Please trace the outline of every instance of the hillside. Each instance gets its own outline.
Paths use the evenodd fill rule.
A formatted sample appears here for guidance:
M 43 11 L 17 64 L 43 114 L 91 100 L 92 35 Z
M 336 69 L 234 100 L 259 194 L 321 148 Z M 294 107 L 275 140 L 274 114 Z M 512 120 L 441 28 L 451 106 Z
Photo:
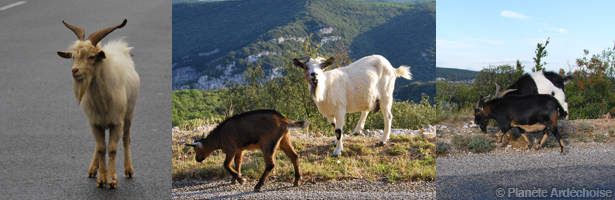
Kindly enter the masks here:
M 287 53 L 297 51 L 309 35 L 323 46 L 318 53 L 328 56 L 342 47 L 349 52 L 350 57 L 355 60 L 367 55 L 378 54 L 385 56 L 394 66 L 409 65 L 416 81 L 428 82 L 435 79 L 435 2 L 373 2 L 342 0 L 314 0 L 284 1 L 280 0 L 262 1 L 255 0 L 251 1 L 234 1 L 173 3 L 173 90 L 190 89 L 210 89 L 219 88 L 229 81 L 243 79 L 243 72 L 250 65 L 261 63 L 268 76 L 278 75 L 276 69 L 288 62 Z M 411 84 L 409 80 L 397 79 L 396 88 Z
M 461 69 L 450 68 L 436 67 L 436 77 L 439 77 L 444 78 L 447 80 L 453 81 L 470 80 L 475 79 L 477 74 L 478 74 L 478 71 L 474 71 Z

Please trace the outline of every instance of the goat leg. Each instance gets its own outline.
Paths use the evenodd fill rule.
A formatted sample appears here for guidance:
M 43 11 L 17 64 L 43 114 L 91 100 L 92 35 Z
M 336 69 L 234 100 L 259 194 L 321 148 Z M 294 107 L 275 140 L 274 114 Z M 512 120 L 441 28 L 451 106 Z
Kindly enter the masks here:
M 244 151 L 238 151 L 235 155 L 234 161 L 235 163 L 235 167 L 240 178 L 241 176 L 241 165 Z M 245 183 L 246 179 L 244 178 L 236 179 L 238 178 L 232 178 L 231 183 L 232 184 L 236 184 L 238 180 L 241 185 L 242 185 Z
M 267 179 L 271 171 L 275 166 L 274 162 L 275 148 L 275 144 L 271 145 L 268 146 L 273 146 L 273 148 L 269 147 L 265 148 L 262 148 L 266 166 L 263 174 L 261 178 L 257 184 L 254 189 L 255 192 L 260 192 L 262 187 L 267 181 Z
M 105 133 L 105 129 L 100 126 L 95 125 L 91 125 L 91 129 L 96 143 L 96 157 L 98 160 L 98 166 L 99 174 L 97 180 L 97 187 L 106 187 L 107 182 L 107 177 L 106 154 Z
M 299 156 L 294 149 L 292 145 L 292 144 L 288 138 L 288 135 L 285 135 L 282 139 L 280 143 L 280 147 L 284 152 L 290 159 L 294 166 L 295 170 L 295 176 L 294 187 L 296 187 L 299 185 L 299 181 L 302 177 L 301 178 L 301 173 L 299 168 L 298 159 Z
M 116 159 L 119 140 L 121 138 L 123 130 L 123 123 L 119 123 L 121 124 L 114 125 L 110 127 L 109 134 L 109 139 L 108 150 L 109 158 L 107 183 L 109 184 L 109 189 L 113 189 L 118 187 L 117 176 L 116 163 Z
M 236 171 L 232 168 L 231 167 L 231 162 L 234 158 L 236 154 L 235 151 L 231 151 L 227 152 L 225 160 L 223 165 L 226 170 L 230 173 L 232 177 L 231 182 L 234 180 L 238 180 L 242 181 L 243 179 L 243 177 Z
M 131 160 L 130 141 L 130 134 L 131 120 L 127 118 L 124 122 L 124 126 L 122 139 L 124 150 L 123 148 L 124 154 L 124 166 L 125 176 L 129 178 L 132 178 L 134 173 Z
M 530 149 L 531 143 L 528 138 L 525 132 L 524 131 L 521 135 L 524 139 L 526 142 L 526 148 L 529 149 Z
M 543 145 L 547 138 L 548 134 L 547 130 L 544 130 L 543 136 L 541 140 L 539 145 L 535 146 L 535 149 L 538 149 L 542 148 Z

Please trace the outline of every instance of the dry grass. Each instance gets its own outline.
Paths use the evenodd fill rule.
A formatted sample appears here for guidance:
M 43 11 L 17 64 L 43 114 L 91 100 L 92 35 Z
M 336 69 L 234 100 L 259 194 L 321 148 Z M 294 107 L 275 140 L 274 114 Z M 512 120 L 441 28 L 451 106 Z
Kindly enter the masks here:
M 392 182 L 403 181 L 435 181 L 436 173 L 435 145 L 434 141 L 422 138 L 412 138 L 408 136 L 391 136 L 391 140 L 386 146 L 376 147 L 379 137 L 344 137 L 344 151 L 341 157 L 331 157 L 334 147 L 334 137 L 312 137 L 302 134 L 292 133 L 291 139 L 296 151 L 300 154 L 299 163 L 302 173 L 303 181 L 313 182 L 330 180 L 361 179 L 370 181 L 383 180 Z M 190 138 L 197 133 L 184 132 L 173 134 L 172 167 L 173 180 L 198 179 L 229 178 L 230 176 L 222 166 L 224 155 L 219 149 L 201 163 L 194 161 L 194 150 L 190 147 L 185 147 L 183 143 L 194 141 Z M 261 178 L 265 166 L 261 151 L 247 151 L 244 155 L 241 174 L 245 177 L 252 180 Z M 292 181 L 294 177 L 294 169 L 290 160 L 282 151 L 277 150 L 275 160 L 276 166 L 269 177 L 281 181 Z

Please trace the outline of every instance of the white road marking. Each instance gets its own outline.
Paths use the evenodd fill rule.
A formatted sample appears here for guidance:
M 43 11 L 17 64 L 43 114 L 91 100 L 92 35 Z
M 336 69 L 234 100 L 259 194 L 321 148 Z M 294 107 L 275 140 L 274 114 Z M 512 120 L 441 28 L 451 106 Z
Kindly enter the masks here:
M 24 4 L 27 2 L 25 1 L 21 1 L 14 3 L 0 8 L 0 11 L 3 11 L 8 9 L 19 5 Z

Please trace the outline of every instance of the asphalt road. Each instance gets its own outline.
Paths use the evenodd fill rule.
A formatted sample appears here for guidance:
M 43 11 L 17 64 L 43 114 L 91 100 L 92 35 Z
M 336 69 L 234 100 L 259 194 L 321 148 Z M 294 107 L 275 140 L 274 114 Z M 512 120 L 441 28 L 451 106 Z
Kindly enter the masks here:
M 595 190 L 609 191 L 611 195 L 609 199 L 615 198 L 615 148 L 615 144 L 588 143 L 581 146 L 568 146 L 568 155 L 559 155 L 560 147 L 541 150 L 537 152 L 532 151 L 527 153 L 481 154 L 437 158 L 437 177 L 436 186 L 438 199 L 518 199 L 522 198 L 529 199 L 545 199 L 552 198 L 559 199 L 566 198 L 566 192 L 561 191 Z M 535 192 L 531 198 L 526 198 L 519 194 L 520 190 Z M 568 192 L 569 198 L 578 199 L 589 199 L 577 196 L 569 196 L 573 193 Z M 540 192 L 546 189 L 546 193 Z
M 171 108 L 171 0 L 103 1 L 30 1 L 11 7 L 6 7 L 20 0 L 0 0 L 0 199 L 167 199 L 171 198 Z M 87 36 L 97 30 L 119 24 L 125 18 L 129 20 L 126 26 L 113 32 L 100 42 L 104 43 L 112 39 L 126 36 L 129 45 L 135 48 L 131 52 L 141 80 L 141 85 L 133 121 L 131 147 L 135 178 L 129 179 L 123 175 L 123 149 L 120 144 L 117 161 L 119 189 L 96 188 L 96 178 L 87 178 L 87 172 L 94 150 L 94 141 L 85 116 L 74 97 L 71 70 L 72 62 L 57 56 L 56 50 L 65 50 L 78 38 L 62 24 L 62 20 L 85 29 Z

